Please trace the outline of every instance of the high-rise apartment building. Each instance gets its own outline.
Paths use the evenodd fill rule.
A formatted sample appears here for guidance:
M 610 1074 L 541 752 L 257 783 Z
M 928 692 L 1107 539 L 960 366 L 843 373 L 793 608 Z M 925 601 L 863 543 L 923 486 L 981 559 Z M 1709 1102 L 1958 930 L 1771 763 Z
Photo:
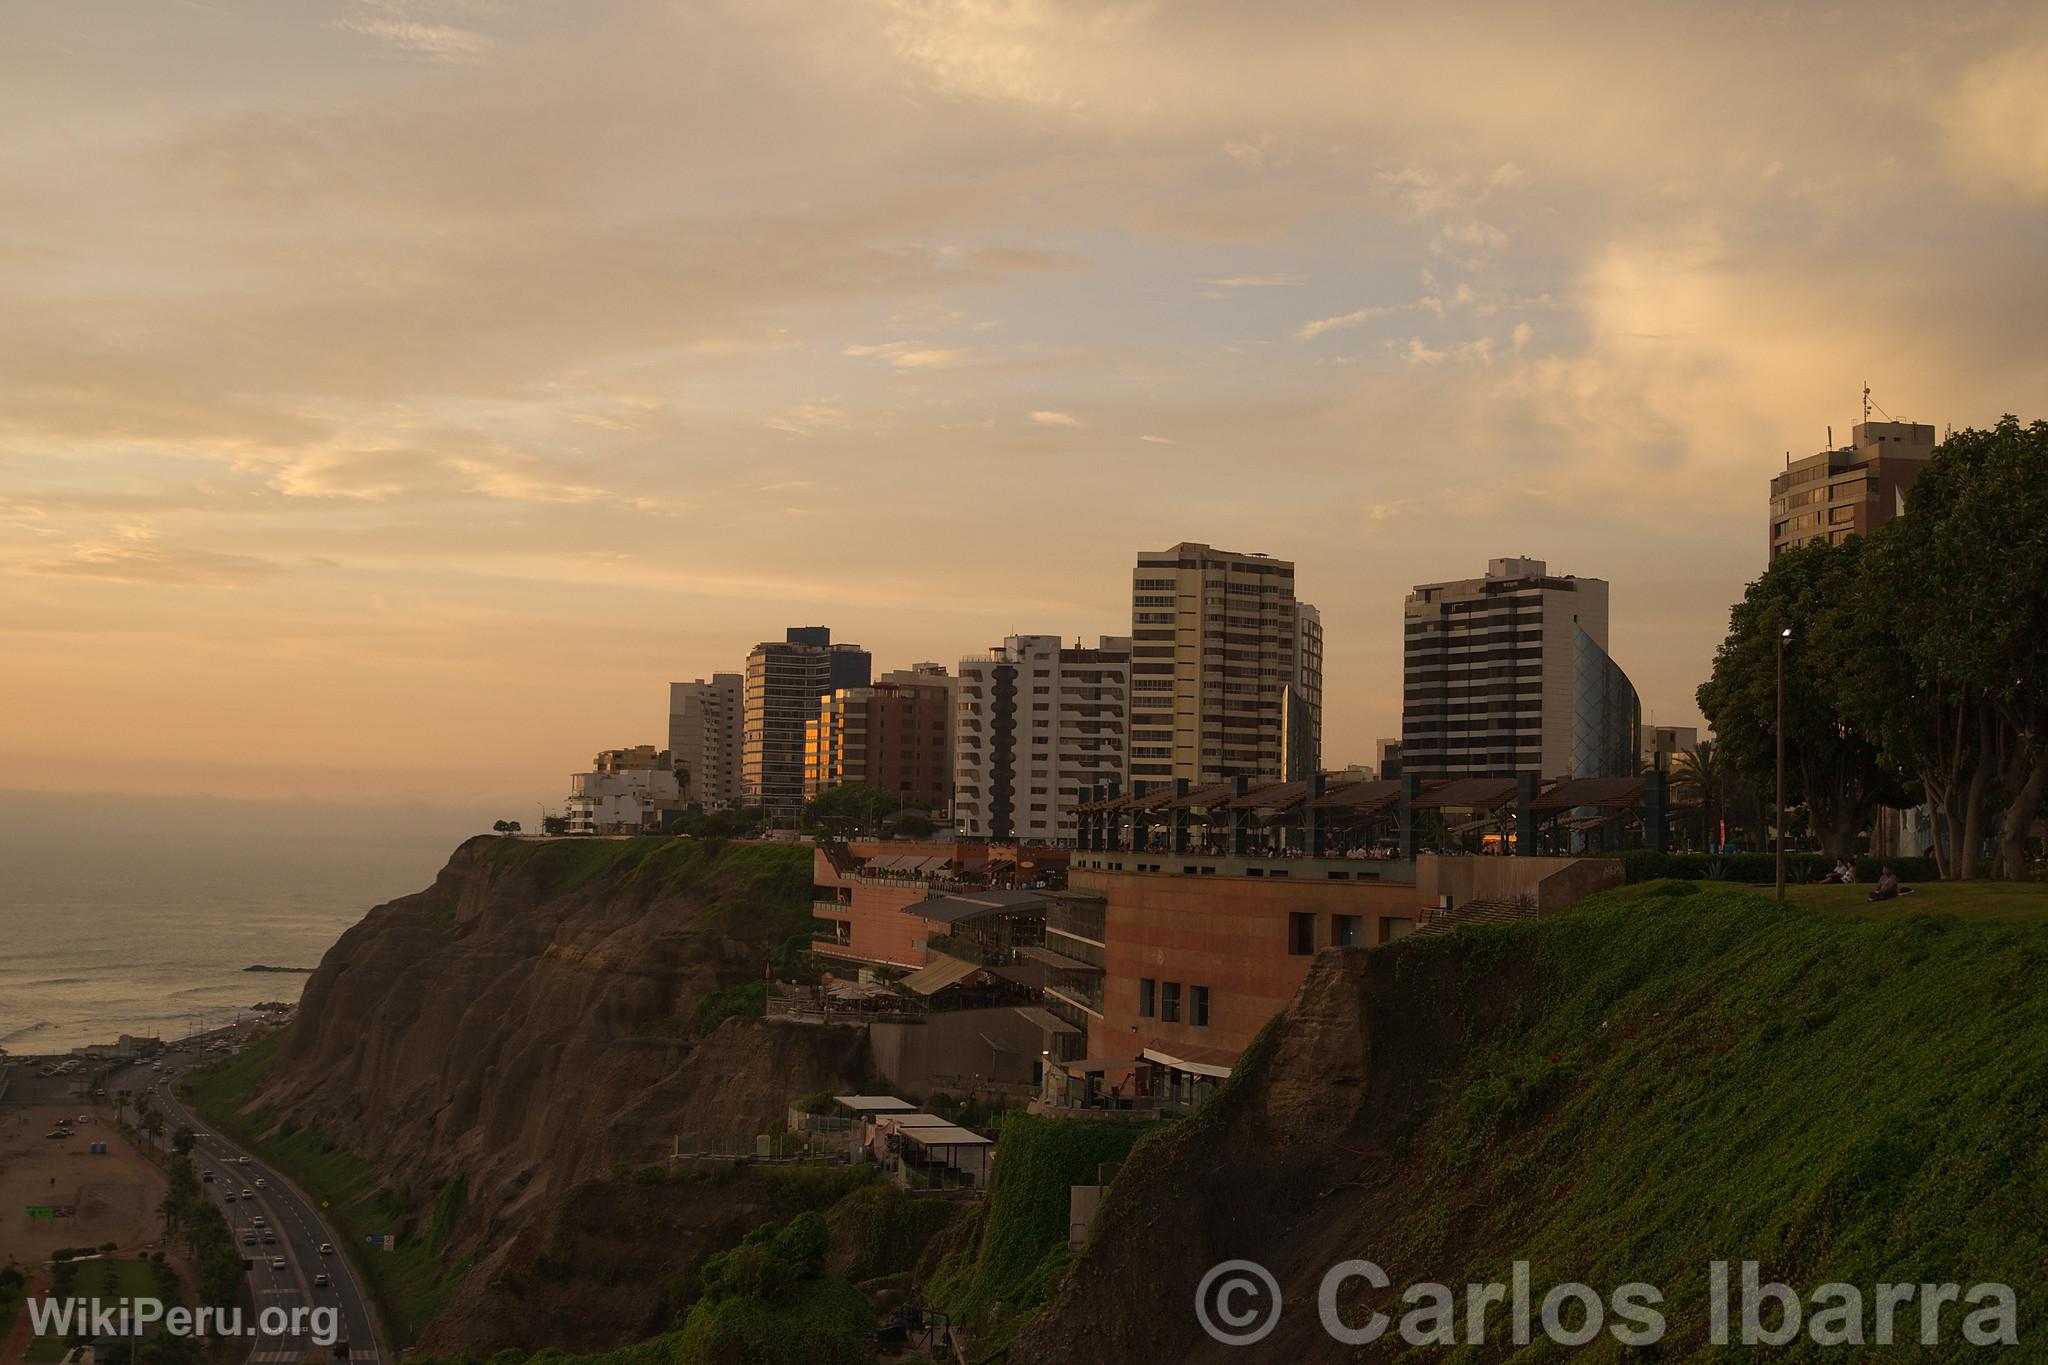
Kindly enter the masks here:
M 741 798 L 742 720 L 745 676 L 738 673 L 714 673 L 710 680 L 670 683 L 669 747 L 675 767 L 689 774 L 694 798 L 708 809 L 724 809 Z
M 1292 562 L 1185 542 L 1160 552 L 1140 552 L 1133 578 L 1130 775 L 1134 791 L 1186 778 L 1195 786 L 1240 776 L 1273 778 L 1287 770 L 1288 694 L 1299 689 L 1304 666 Z M 1310 714 L 1299 715 L 1295 761 L 1312 768 L 1320 756 L 1301 752 L 1319 731 L 1320 647 L 1315 650 L 1317 703 Z M 1311 712 L 1310 699 L 1305 693 L 1297 705 L 1298 711 Z
M 1320 612 L 1308 603 L 1297 603 L 1297 620 L 1294 680 L 1284 699 L 1283 755 L 1281 775 L 1290 780 L 1303 780 L 1321 771 L 1324 658 L 1324 638 Z
M 1507 777 L 1529 772 L 1545 778 L 1633 775 L 1636 765 L 1640 705 L 1633 685 L 1607 654 L 1609 586 L 1605 580 L 1551 575 L 1541 559 L 1492 559 L 1483 578 L 1416 586 L 1404 607 L 1404 705 L 1399 767 L 1403 775 L 1426 778 Z
M 1865 421 L 1853 426 L 1851 447 L 1821 452 L 1795 461 L 1788 456 L 1784 472 L 1771 480 L 1768 543 L 1772 559 L 1784 550 L 1824 539 L 1837 544 L 1849 534 L 1865 535 L 1904 510 L 1907 493 L 1935 450 L 1935 428 L 1929 424 Z
M 950 818 L 954 772 L 952 741 L 957 683 L 939 664 L 923 664 L 883 675 L 867 688 L 840 688 L 822 699 L 818 715 L 807 725 L 805 791 L 807 800 L 848 782 L 870 784 L 942 819 Z
M 960 667 L 954 803 L 955 823 L 961 835 L 1001 841 L 1071 841 L 1076 835 L 1075 807 L 1094 786 L 1124 782 L 1132 644 L 1126 637 L 1100 637 L 1095 647 L 1064 646 L 1057 635 L 1010 636 L 981 658 L 963 660 Z
M 831 643 L 829 627 L 789 627 L 783 642 L 761 642 L 748 656 L 743 695 L 742 748 L 742 787 L 749 803 L 761 805 L 777 817 L 798 814 L 804 801 L 806 727 L 818 714 L 821 698 L 839 689 L 865 687 L 871 681 L 872 657 L 856 645 Z

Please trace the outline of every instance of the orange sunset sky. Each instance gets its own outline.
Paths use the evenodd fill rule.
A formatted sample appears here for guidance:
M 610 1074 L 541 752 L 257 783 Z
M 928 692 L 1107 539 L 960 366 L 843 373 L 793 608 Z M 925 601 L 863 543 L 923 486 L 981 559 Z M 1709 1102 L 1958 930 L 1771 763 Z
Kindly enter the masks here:
M 1741 586 L 1763 567 L 1767 477 L 1857 419 L 1863 382 L 1892 416 L 1958 427 L 2039 415 L 2048 392 L 2048 10 L 2038 5 L 1428 5 L 892 0 L 853 3 L 452 0 L 34 0 L 10 7 L 0 81 L 0 788 L 552 803 L 598 747 L 662 741 L 667 682 L 738 667 L 751 643 L 811 622 L 873 649 L 878 670 L 980 652 L 1007 632 L 1126 633 L 1133 554 L 1188 539 L 1291 558 L 1329 633 L 1325 762 L 1364 761 L 1399 725 L 1399 610 L 1406 588 L 1521 553 L 1613 583 L 1612 651 L 1657 719 L 1684 723 Z

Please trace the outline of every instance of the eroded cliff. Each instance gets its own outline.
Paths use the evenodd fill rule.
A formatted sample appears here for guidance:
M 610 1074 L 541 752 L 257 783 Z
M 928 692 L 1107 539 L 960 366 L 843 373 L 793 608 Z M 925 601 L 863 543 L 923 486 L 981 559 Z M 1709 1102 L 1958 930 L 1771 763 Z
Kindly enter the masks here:
M 668 839 L 533 842 L 484 837 L 462 845 L 429 889 L 375 908 L 336 942 L 306 985 L 299 1015 L 249 1108 L 322 1134 L 374 1164 L 424 1235 L 439 1203 L 436 1256 L 448 1273 L 468 1272 L 426 1339 L 440 1348 L 612 1344 L 643 1332 L 661 1309 L 661 1282 L 756 1218 L 751 1198 L 709 1199 L 686 1189 L 646 1189 L 636 1201 L 601 1191 L 668 1154 L 678 1134 L 739 1140 L 780 1127 L 790 1099 L 827 1088 L 855 1088 L 865 1076 L 865 1042 L 860 1031 L 775 1023 L 745 1009 L 712 1025 L 720 1001 L 742 1000 L 776 952 L 791 952 L 809 933 L 810 851 L 804 848 Z M 531 1273 L 557 1228 L 581 1205 L 630 1207 L 665 1230 L 661 1243 L 607 1265 L 601 1313 L 563 1311 L 592 1290 L 574 1264 Z M 462 1199 L 441 1198 L 458 1181 Z

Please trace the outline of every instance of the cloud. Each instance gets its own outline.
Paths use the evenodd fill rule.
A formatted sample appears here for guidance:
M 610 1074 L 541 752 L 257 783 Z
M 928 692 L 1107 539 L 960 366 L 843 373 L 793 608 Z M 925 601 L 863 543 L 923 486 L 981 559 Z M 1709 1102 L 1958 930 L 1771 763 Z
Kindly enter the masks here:
M 152 529 L 130 526 L 115 539 L 78 542 L 62 557 L 30 565 L 34 572 L 50 576 L 104 579 L 114 582 L 236 587 L 272 577 L 284 571 L 280 564 L 253 556 L 158 543 Z
M 1495 264 L 1508 248 L 1510 239 L 1506 231 L 1485 222 L 1468 220 L 1447 225 L 1440 230 L 1431 244 L 1432 253 L 1470 270 L 1486 269 Z
M 426 22 L 407 16 L 402 4 L 372 2 L 372 7 L 380 12 L 367 17 L 340 18 L 332 22 L 332 28 L 371 39 L 387 48 L 424 58 L 446 61 L 474 59 L 490 46 L 489 39 L 477 31 L 443 23 Z
M 852 427 L 852 416 L 844 409 L 828 404 L 808 401 L 796 405 L 780 416 L 762 419 L 769 428 L 796 435 L 808 436 L 825 429 L 846 430 Z
M 896 341 L 886 343 L 849 345 L 844 350 L 845 356 L 882 359 L 898 369 L 948 368 L 964 363 L 973 357 L 969 348 L 934 346 L 920 342 Z
M 2030 200 L 2048 199 L 2048 42 L 2011 49 L 1971 66 L 1935 107 L 1935 116 L 1945 134 L 1947 155 L 1969 176 L 1980 184 Z
M 1296 273 L 1272 273 L 1268 274 L 1238 276 L 1210 279 L 1202 282 L 1216 288 L 1233 290 L 1240 289 L 1277 287 L 1294 285 L 1306 282 L 1308 275 Z
M 1297 341 L 1308 342 L 1328 333 L 1355 327 L 1373 318 L 1387 315 L 1392 309 L 1381 307 L 1369 307 L 1338 315 L 1311 321 L 1299 329 L 1295 335 Z
M 1036 424 L 1047 426 L 1075 427 L 1083 425 L 1077 418 L 1064 412 L 1045 410 L 1037 410 L 1030 413 L 1031 421 Z

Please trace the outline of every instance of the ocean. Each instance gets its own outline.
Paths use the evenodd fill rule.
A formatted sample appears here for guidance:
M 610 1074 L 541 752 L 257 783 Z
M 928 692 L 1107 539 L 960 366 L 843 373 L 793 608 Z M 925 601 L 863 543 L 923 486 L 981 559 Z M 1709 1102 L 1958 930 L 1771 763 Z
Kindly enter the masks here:
M 15 1054 L 53 1052 L 127 1033 L 170 1037 L 225 1020 L 259 1002 L 297 1000 L 304 974 L 246 972 L 248 965 L 314 967 L 340 934 L 374 905 L 426 887 L 460 840 L 488 826 L 489 819 L 445 810 L 340 806 L 0 792 L 0 1048 Z

